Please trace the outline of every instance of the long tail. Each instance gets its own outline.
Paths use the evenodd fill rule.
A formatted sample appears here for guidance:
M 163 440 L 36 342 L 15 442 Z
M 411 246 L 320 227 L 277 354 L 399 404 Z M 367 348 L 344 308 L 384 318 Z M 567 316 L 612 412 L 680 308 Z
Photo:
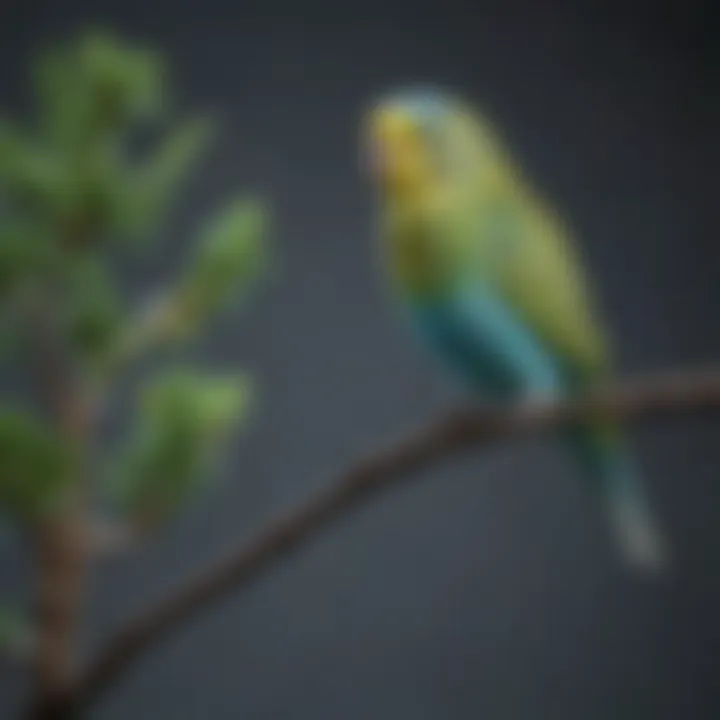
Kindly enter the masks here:
M 572 430 L 570 439 L 574 450 L 586 473 L 590 477 L 595 495 L 605 507 L 611 530 L 624 557 L 633 566 L 646 572 L 658 572 L 664 570 L 669 563 L 668 546 L 656 525 L 641 482 L 632 461 L 631 456 L 618 428 L 607 424 L 595 425 Z

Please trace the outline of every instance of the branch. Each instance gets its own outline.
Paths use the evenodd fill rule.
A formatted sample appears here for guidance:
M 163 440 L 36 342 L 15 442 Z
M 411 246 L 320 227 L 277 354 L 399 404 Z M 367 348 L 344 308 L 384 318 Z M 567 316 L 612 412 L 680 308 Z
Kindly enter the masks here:
M 35 641 L 32 646 L 36 689 L 34 701 L 39 712 L 64 701 L 76 684 L 75 660 L 88 564 L 82 539 L 87 506 L 87 478 L 85 470 L 85 452 L 93 422 L 92 407 L 84 387 L 79 384 L 65 346 L 59 334 L 50 298 L 35 298 L 28 317 L 28 329 L 32 342 L 33 358 L 37 365 L 37 373 L 50 414 L 67 444 L 78 451 L 76 472 L 66 506 L 60 512 L 42 520 L 33 531 L 36 555 L 38 621 Z
M 134 318 L 127 327 L 119 342 L 118 357 L 115 361 L 117 365 L 123 366 L 127 365 L 149 350 L 163 343 L 172 332 L 176 323 L 177 307 L 177 301 L 174 292 L 167 290 L 155 294 L 144 302 Z
M 429 467 L 462 451 L 502 439 L 555 428 L 577 421 L 609 416 L 630 419 L 651 419 L 720 410 L 720 370 L 679 373 L 669 373 L 631 383 L 619 384 L 574 400 L 527 404 L 508 410 L 467 409 L 453 412 L 363 459 L 338 478 L 336 482 L 270 524 L 253 539 L 231 550 L 228 554 L 194 576 L 129 621 L 101 651 L 80 682 L 78 693 L 88 700 L 102 692 L 149 647 L 226 593 L 246 588 L 277 562 L 301 547 L 307 541 L 362 503 L 397 485 L 418 469 Z
M 158 531 L 160 524 L 151 518 L 141 517 L 135 517 L 119 521 L 110 520 L 100 517 L 89 521 L 87 530 L 85 534 L 85 546 L 89 557 L 98 562 L 118 559 L 136 550 L 150 537 Z
M 108 370 L 114 373 L 126 368 L 143 356 L 151 353 L 164 346 L 186 340 L 191 334 L 190 329 L 191 321 L 188 315 L 190 309 L 181 289 L 170 286 L 157 291 L 144 300 L 140 307 L 121 335 L 116 348 L 116 353 Z
M 96 518 L 88 522 L 85 535 L 85 541 L 86 551 L 89 556 L 98 561 L 116 557 L 122 555 L 136 546 L 141 536 L 139 530 L 131 525 L 109 521 L 102 518 Z

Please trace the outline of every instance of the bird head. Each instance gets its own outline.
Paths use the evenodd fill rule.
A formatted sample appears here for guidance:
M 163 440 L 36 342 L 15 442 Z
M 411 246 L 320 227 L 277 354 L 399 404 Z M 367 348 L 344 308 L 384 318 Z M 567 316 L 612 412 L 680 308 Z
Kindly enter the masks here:
M 409 195 L 418 194 L 428 189 L 440 180 L 442 140 L 454 111 L 450 98 L 436 91 L 427 89 L 400 91 L 383 98 L 371 108 L 365 119 L 363 131 L 363 147 L 371 179 L 387 192 L 393 195 Z
M 363 148 L 371 177 L 385 195 L 408 198 L 425 196 L 433 190 L 449 190 L 459 198 L 464 190 L 471 191 L 495 181 L 502 173 L 501 168 L 508 163 L 504 144 L 487 118 L 451 94 L 430 88 L 417 88 L 398 91 L 383 98 L 372 107 L 365 118 L 363 128 Z

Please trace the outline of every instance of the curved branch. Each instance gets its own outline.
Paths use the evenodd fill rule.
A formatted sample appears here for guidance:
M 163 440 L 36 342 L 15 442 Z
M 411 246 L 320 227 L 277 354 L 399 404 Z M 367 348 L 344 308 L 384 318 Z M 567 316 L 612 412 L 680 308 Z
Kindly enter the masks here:
M 662 374 L 655 377 L 612 386 L 574 400 L 527 404 L 511 409 L 466 409 L 453 412 L 361 460 L 326 489 L 313 496 L 260 531 L 255 538 L 241 544 L 129 621 L 101 651 L 80 681 L 78 692 L 87 699 L 93 698 L 103 691 L 148 648 L 204 608 L 227 593 L 244 589 L 280 560 L 302 547 L 303 543 L 362 503 L 397 485 L 418 469 L 428 467 L 459 452 L 498 440 L 558 427 L 578 420 L 609 416 L 639 420 L 720 410 L 720 370 Z

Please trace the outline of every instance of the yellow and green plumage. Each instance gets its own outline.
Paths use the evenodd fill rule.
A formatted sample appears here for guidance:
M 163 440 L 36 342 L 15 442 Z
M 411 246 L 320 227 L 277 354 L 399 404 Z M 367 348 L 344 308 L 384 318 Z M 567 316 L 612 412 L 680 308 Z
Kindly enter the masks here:
M 470 391 L 495 401 L 511 401 L 530 396 L 557 396 L 581 390 L 606 378 L 612 370 L 605 335 L 598 322 L 587 283 L 567 229 L 530 188 L 487 121 L 455 99 L 431 90 L 400 92 L 378 103 L 369 115 L 367 130 L 381 198 L 380 230 L 391 281 L 416 331 Z M 607 421 L 571 429 L 567 437 L 596 493 L 606 506 L 616 536 L 627 558 L 642 567 L 660 567 L 666 556 L 619 429 Z

